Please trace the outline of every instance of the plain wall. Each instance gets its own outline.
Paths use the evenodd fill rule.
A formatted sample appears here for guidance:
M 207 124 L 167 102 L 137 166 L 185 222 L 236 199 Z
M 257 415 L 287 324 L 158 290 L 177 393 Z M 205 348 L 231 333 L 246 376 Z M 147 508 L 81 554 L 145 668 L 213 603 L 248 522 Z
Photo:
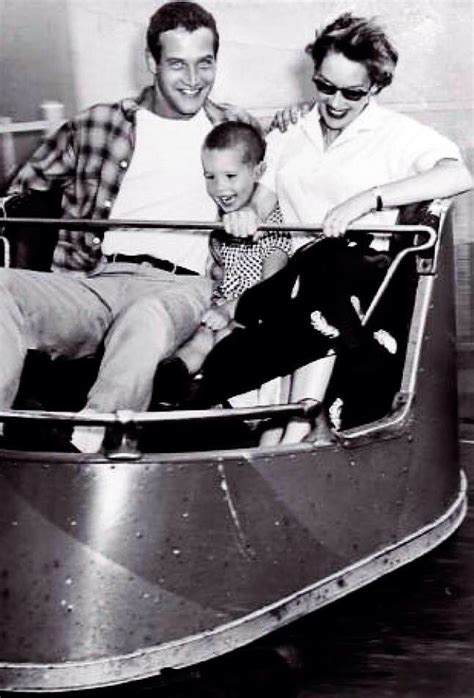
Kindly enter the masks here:
M 31 120 L 39 118 L 39 104 L 44 101 L 57 99 L 59 94 L 69 113 L 75 110 L 77 105 L 76 98 L 78 86 L 75 80 L 71 54 L 71 36 L 68 0 L 0 0 L 0 113 L 11 115 L 17 120 Z
M 77 84 L 72 64 L 68 0 L 0 0 L 0 115 L 12 117 L 14 121 L 33 121 L 42 118 L 39 106 L 42 102 L 60 99 L 68 114 L 73 114 L 77 107 Z M 15 137 L 15 148 L 18 161 L 23 161 L 36 146 L 39 134 L 21 135 Z M 0 187 L 4 184 L 5 175 L 1 148 L 0 151 Z
M 234 102 L 253 110 L 272 112 L 276 107 L 313 96 L 310 78 L 311 62 L 302 49 L 313 38 L 314 29 L 347 9 L 378 18 L 387 29 L 400 54 L 395 83 L 382 94 L 382 100 L 406 111 L 427 112 L 472 112 L 474 98 L 473 1 L 468 0 L 260 0 L 210 0 L 205 4 L 216 16 L 221 36 L 218 76 L 214 91 L 215 99 Z M 0 0 L 0 111 L 22 119 L 35 118 L 42 100 L 59 99 L 70 113 L 98 101 L 117 99 L 136 92 L 149 81 L 144 59 L 145 30 L 149 16 L 159 4 L 154 0 Z M 453 130 L 466 139 L 468 135 L 462 127 Z

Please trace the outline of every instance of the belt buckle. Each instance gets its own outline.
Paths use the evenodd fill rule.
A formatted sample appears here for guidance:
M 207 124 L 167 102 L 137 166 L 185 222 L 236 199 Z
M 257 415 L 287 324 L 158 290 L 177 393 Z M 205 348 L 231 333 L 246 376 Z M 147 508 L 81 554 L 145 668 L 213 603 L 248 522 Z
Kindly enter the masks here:
M 170 262 L 171 268 L 169 273 L 176 274 L 178 264 Z

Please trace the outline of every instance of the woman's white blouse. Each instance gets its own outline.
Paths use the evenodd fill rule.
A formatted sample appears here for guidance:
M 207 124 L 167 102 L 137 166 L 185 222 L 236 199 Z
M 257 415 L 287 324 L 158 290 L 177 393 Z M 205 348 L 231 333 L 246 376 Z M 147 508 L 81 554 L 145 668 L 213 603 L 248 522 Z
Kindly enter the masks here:
M 362 113 L 350 123 L 328 148 L 324 145 L 317 106 L 284 133 L 275 130 L 267 137 L 267 170 L 260 183 L 276 193 L 286 223 L 321 223 L 329 210 L 352 196 L 365 190 L 427 171 L 443 158 L 462 160 L 460 151 L 454 143 L 431 128 L 411 118 L 381 106 L 372 99 Z M 359 221 L 375 224 L 394 224 L 398 210 L 392 209 L 366 215 Z M 302 235 L 295 243 L 296 248 L 308 239 Z

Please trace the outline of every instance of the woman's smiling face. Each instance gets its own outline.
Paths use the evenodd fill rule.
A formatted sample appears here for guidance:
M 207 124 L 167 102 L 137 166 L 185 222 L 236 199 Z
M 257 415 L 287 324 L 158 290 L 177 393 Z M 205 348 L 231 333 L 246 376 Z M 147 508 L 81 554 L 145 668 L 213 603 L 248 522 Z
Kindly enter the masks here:
M 328 129 L 340 131 L 347 127 L 363 110 L 367 105 L 371 96 L 371 84 L 368 72 L 364 64 L 350 60 L 340 52 L 329 51 L 314 74 L 313 79 L 316 88 L 318 108 L 322 121 Z

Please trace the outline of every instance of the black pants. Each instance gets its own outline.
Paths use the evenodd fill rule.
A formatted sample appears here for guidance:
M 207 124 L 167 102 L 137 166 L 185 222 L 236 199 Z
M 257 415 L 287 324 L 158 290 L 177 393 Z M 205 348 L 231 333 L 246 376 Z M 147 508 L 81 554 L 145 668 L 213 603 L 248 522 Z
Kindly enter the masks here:
M 374 329 L 400 324 L 406 328 L 407 323 L 389 310 L 390 303 L 385 302 L 385 312 L 379 310 L 367 327 L 363 326 L 350 298 L 356 295 L 363 307 L 367 307 L 381 282 L 390 261 L 388 254 L 377 254 L 363 245 L 350 246 L 344 239 L 327 239 L 299 250 L 285 269 L 245 292 L 237 305 L 236 320 L 243 325 L 215 346 L 203 365 L 201 386 L 196 396 L 196 405 L 207 407 L 256 387 L 273 377 L 285 375 L 310 362 L 326 355 L 329 349 L 336 350 L 337 360 L 329 394 L 332 398 L 339 393 L 344 394 L 346 403 L 349 395 L 359 395 L 352 401 L 366 400 L 369 407 L 357 409 L 358 414 L 372 414 L 381 400 L 380 392 L 393 394 L 400 353 L 392 355 L 373 338 Z M 318 310 L 330 327 L 337 329 L 338 336 L 329 336 L 314 327 L 314 314 Z M 391 388 L 382 390 L 382 379 Z M 390 304 L 397 305 L 397 293 Z M 359 419 L 355 414 L 348 422 Z

